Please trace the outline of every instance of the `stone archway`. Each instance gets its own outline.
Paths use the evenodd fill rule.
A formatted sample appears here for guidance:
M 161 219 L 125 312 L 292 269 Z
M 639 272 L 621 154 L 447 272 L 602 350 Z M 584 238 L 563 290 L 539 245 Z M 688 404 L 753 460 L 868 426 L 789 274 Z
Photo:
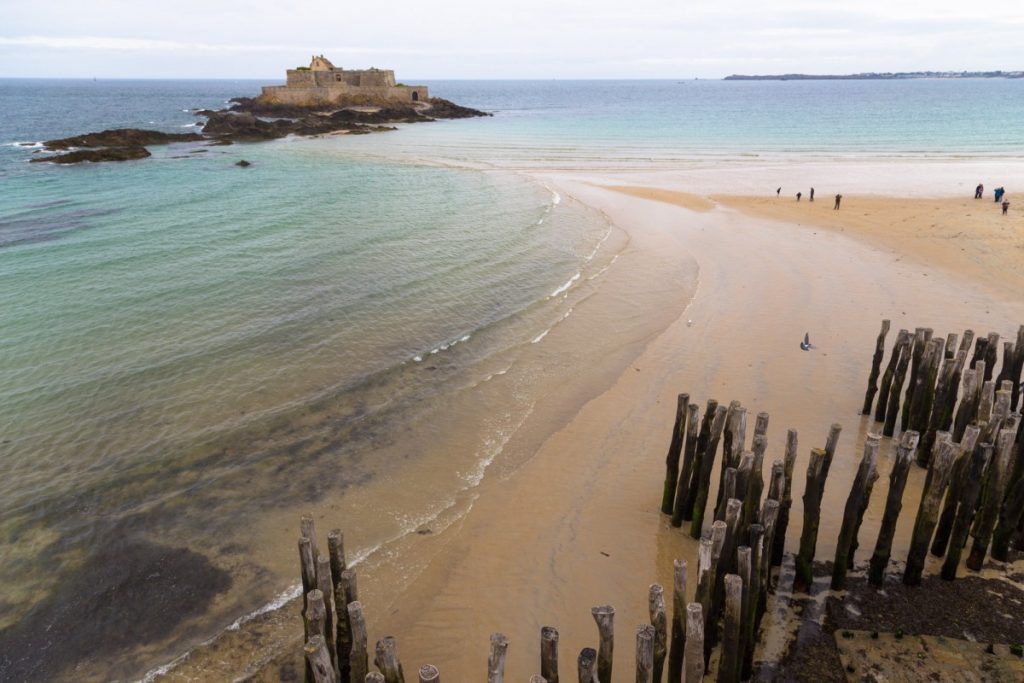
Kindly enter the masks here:
M 419 101 L 419 94 L 417 91 L 413 91 L 411 97 L 413 102 L 415 102 Z

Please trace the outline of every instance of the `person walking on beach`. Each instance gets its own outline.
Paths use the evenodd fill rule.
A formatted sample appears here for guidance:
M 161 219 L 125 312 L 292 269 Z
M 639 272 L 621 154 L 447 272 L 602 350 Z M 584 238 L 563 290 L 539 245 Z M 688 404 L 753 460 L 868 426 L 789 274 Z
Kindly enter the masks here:
M 981 199 L 983 196 L 983 192 L 984 188 L 983 184 L 978 184 L 976 188 L 975 197 L 975 199 Z
M 999 187 L 994 190 L 994 201 L 999 204 L 1005 191 L 1003 187 Z
M 802 196 L 802 194 L 803 193 L 799 192 L 796 194 L 796 198 L 797 202 L 799 202 Z
M 1002 209 L 1002 215 L 1007 215 L 1008 209 L 1010 205 L 1010 203 L 1008 200 L 1004 200 L 1001 205 Z
M 842 197 L 841 193 L 836 195 L 835 194 L 835 199 L 834 210 L 839 210 Z
M 809 197 L 809 201 L 813 203 L 814 199 L 815 190 L 812 186 L 810 189 Z
M 782 187 L 778 187 L 780 188 L 777 188 L 777 197 L 780 196 Z

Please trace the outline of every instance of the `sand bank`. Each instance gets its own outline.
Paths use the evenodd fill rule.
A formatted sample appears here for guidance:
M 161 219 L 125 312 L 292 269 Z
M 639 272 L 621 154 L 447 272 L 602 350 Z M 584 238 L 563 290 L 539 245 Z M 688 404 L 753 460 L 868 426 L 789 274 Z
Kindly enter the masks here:
M 781 457 L 787 427 L 800 433 L 798 472 L 803 472 L 810 447 L 823 444 L 829 424 L 839 421 L 845 428 L 825 493 L 818 556 L 828 559 L 869 421 L 858 414 L 879 319 L 892 318 L 893 328 L 927 326 L 946 332 L 967 328 L 1009 336 L 1024 319 L 1024 303 L 972 269 L 956 269 L 956 259 L 912 260 L 904 250 L 915 238 L 889 243 L 855 231 L 856 220 L 819 231 L 784 214 L 768 218 L 769 202 L 756 206 L 758 217 L 729 207 L 734 201 L 753 212 L 751 200 L 715 198 L 716 206 L 659 190 L 609 189 L 610 181 L 546 177 L 559 191 L 603 211 L 629 238 L 594 295 L 579 303 L 572 318 L 545 337 L 552 363 L 631 323 L 631 312 L 657 303 L 673 314 L 622 344 L 622 352 L 595 361 L 587 373 L 617 372 L 574 395 L 580 408 L 564 416 L 553 400 L 539 405 L 488 469 L 473 495 L 469 512 L 440 532 L 413 536 L 385 558 L 369 559 L 360 580 L 372 642 L 386 634 L 396 635 L 407 671 L 428 662 L 439 666 L 446 680 L 478 680 L 485 672 L 488 634 L 502 630 L 509 638 L 507 675 L 521 681 L 537 670 L 539 627 L 552 624 L 561 630 L 562 665 L 572 671 L 578 650 L 597 643 L 589 606 L 610 603 L 617 608 L 617 678 L 631 670 L 633 627 L 647 620 L 647 585 L 655 581 L 669 586 L 673 558 L 695 562 L 695 545 L 684 531 L 669 528 L 658 509 L 676 393 L 686 391 L 694 401 L 739 399 L 751 413 L 770 411 L 768 462 Z M 228 657 L 174 672 L 176 680 L 212 679 L 243 671 L 266 644 L 239 636 Z M 879 478 L 861 535 L 873 540 L 881 514 L 890 460 L 889 441 L 882 442 Z M 904 220 L 908 234 L 928 233 L 923 223 L 936 212 L 922 199 Z M 298 651 L 299 628 L 294 617 L 280 617 L 281 652 Z M 296 668 L 293 660 L 264 669 L 260 676 L 271 681 Z M 319 509 L 322 527 L 346 524 L 328 509 Z M 912 520 L 903 515 L 895 547 L 904 547 Z M 799 527 L 802 478 L 797 475 L 793 518 Z M 913 470 L 907 496 L 917 496 L 924 471 Z M 818 349 L 803 353 L 797 344 L 807 331 Z M 981 237 L 974 255 L 979 269 L 988 267 Z M 693 281 L 688 270 L 694 259 L 700 271 Z M 817 215 L 832 206 L 815 202 Z M 853 216 L 856 198 L 843 206 Z

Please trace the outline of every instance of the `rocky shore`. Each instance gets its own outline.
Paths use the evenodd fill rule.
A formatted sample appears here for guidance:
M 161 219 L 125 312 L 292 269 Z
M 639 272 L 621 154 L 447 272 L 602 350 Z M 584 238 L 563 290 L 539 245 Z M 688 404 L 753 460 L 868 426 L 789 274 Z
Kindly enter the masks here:
M 491 116 L 491 114 L 459 105 L 441 98 L 434 98 L 416 105 L 388 102 L 353 101 L 338 104 L 306 107 L 290 105 L 270 104 L 251 98 L 234 98 L 229 108 L 221 110 L 196 110 L 196 115 L 207 119 L 200 132 L 175 134 L 143 129 L 115 129 L 66 138 L 44 141 L 44 149 L 55 154 L 35 157 L 31 161 L 65 164 L 84 162 L 124 161 L 151 157 L 148 146 L 184 142 L 206 142 L 213 145 L 228 145 L 237 142 L 254 142 L 277 139 L 290 135 L 309 136 L 338 133 L 359 134 L 395 130 L 395 126 L 387 124 L 429 122 L 439 120 Z

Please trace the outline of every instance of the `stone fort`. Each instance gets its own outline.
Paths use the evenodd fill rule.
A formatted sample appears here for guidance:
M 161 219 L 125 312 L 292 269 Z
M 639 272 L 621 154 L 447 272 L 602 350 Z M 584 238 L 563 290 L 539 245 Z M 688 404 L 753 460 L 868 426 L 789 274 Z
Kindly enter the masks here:
M 310 66 L 287 70 L 286 86 L 263 86 L 260 99 L 273 104 L 314 105 L 346 102 L 357 103 L 372 103 L 384 101 L 405 102 L 427 101 L 429 89 L 425 86 L 410 86 L 396 83 L 393 71 L 373 68 L 365 70 L 349 70 L 336 67 L 322 55 L 312 57 Z

